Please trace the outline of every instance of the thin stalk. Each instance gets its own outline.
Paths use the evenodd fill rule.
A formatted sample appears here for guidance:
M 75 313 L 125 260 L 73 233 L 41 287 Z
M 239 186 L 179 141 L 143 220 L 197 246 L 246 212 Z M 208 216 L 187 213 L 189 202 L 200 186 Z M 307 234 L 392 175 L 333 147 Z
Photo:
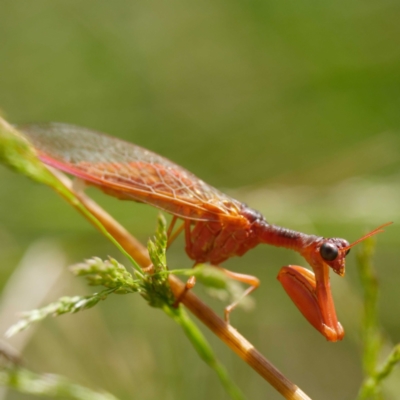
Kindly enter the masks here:
M 245 338 L 234 328 L 228 324 L 222 319 L 209 307 L 196 296 L 193 292 L 189 291 L 182 299 L 182 303 L 204 324 L 241 358 L 288 400 L 305 400 L 310 399 L 300 388 L 288 379 L 271 363 Z M 143 268 L 148 268 L 151 264 L 146 248 L 121 225 L 96 203 L 84 194 L 79 194 L 79 198 L 82 203 L 87 209 L 106 229 L 119 243 L 137 262 Z M 170 274 L 169 281 L 173 293 L 177 297 L 181 294 L 185 286 L 176 276 Z M 69 190 L 73 191 L 73 186 L 71 181 L 63 175 L 63 184 L 67 186 Z M 82 214 L 87 218 L 87 213 Z M 62 174 L 57 173 L 57 177 Z M 90 218 L 88 222 L 93 222 Z

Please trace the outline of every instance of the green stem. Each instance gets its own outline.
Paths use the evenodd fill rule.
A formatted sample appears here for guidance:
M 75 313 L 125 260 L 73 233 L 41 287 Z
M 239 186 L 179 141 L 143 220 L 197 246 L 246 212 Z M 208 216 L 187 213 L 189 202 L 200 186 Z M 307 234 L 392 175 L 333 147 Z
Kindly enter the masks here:
M 186 335 L 199 355 L 207 365 L 215 371 L 225 389 L 232 399 L 237 400 L 244 400 L 245 397 L 229 376 L 224 366 L 218 361 L 213 352 L 211 347 L 202 333 L 189 317 L 182 306 L 175 308 L 165 306 L 164 311 L 182 327 Z

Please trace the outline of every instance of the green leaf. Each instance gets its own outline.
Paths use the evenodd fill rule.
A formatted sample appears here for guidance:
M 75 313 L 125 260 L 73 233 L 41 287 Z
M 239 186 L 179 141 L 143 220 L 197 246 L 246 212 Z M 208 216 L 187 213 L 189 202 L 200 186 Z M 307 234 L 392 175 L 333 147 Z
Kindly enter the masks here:
M 166 221 L 164 216 L 159 212 L 158 218 L 158 222 L 156 231 L 154 237 L 148 241 L 148 247 L 149 255 L 154 267 L 155 273 L 167 271 L 167 262 L 166 257 L 167 243 L 167 238 Z
M 93 257 L 83 263 L 77 264 L 70 267 L 71 272 L 77 276 L 84 276 L 91 286 L 102 286 L 115 289 L 115 294 L 123 294 L 135 292 L 139 290 L 139 286 L 138 282 L 134 280 L 132 275 L 128 272 L 124 266 L 114 259 L 110 258 L 104 261 L 97 257 Z
M 116 288 L 112 288 L 86 296 L 62 297 L 57 301 L 39 309 L 37 309 L 23 313 L 23 317 L 15 324 L 8 329 L 5 336 L 10 337 L 36 323 L 50 316 L 54 317 L 68 313 L 74 313 L 88 309 L 96 305 L 99 301 L 104 300 L 108 297 L 108 295 L 116 291 Z
M 158 222 L 156 231 L 154 237 L 148 241 L 148 247 L 149 255 L 153 265 L 153 271 L 150 273 L 146 273 L 140 284 L 141 286 L 141 294 L 148 302 L 153 307 L 162 308 L 173 305 L 175 300 L 169 285 L 168 280 L 169 272 L 167 268 L 166 253 L 168 243 L 167 238 L 166 221 L 164 216 L 160 213 L 158 217 Z

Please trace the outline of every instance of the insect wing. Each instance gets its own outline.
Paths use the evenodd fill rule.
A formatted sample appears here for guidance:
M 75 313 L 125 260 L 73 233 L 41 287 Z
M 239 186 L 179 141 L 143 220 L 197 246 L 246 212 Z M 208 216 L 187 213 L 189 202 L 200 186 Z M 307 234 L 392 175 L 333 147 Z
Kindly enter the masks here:
M 198 220 L 242 219 L 240 212 L 242 204 L 208 185 L 191 173 L 167 159 L 141 147 L 110 136 L 72 125 L 57 123 L 50 123 L 23 126 L 19 128 L 22 133 L 26 135 L 38 152 L 42 161 L 49 165 L 80 178 L 92 185 L 96 186 L 105 192 L 121 199 L 127 199 L 147 203 L 183 218 Z

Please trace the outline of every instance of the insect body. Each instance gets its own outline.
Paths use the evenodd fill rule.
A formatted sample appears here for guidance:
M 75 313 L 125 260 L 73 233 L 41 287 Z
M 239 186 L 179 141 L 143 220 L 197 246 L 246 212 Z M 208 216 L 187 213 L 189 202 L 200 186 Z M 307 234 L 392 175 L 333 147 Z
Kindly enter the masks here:
M 73 175 L 115 197 L 146 203 L 168 212 L 184 221 L 186 252 L 196 263 L 208 262 L 217 265 L 234 256 L 241 256 L 260 243 L 289 248 L 301 254 L 312 268 L 314 272 L 298 266 L 283 267 L 277 277 L 293 301 L 308 321 L 330 341 L 342 340 L 344 333 L 343 328 L 337 320 L 329 283 L 329 268 L 342 277 L 345 272 L 345 258 L 351 247 L 366 237 L 381 231 L 382 226 L 351 245 L 345 239 L 327 238 L 306 234 L 269 224 L 260 213 L 210 186 L 183 168 L 148 150 L 121 140 L 83 128 L 57 123 L 24 126 L 20 128 L 38 152 L 39 156 L 44 163 Z M 256 286 L 258 280 L 236 278 Z

